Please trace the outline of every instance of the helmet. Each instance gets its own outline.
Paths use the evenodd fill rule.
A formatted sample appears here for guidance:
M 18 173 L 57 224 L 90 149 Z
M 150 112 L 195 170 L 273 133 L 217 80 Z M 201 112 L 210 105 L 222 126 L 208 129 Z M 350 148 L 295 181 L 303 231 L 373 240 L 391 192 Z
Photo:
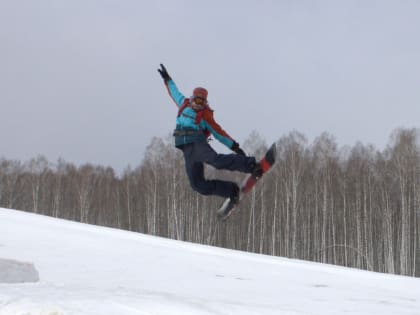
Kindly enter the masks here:
M 193 97 L 197 97 L 201 98 L 205 100 L 207 100 L 208 92 L 205 88 L 201 87 L 198 87 L 194 89 L 193 93 Z

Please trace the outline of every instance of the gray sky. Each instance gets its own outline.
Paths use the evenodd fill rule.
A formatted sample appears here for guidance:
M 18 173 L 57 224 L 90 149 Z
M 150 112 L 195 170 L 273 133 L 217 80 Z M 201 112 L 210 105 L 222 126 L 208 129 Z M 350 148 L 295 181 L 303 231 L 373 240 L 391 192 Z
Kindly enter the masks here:
M 215 118 L 229 134 L 241 143 L 256 129 L 269 143 L 294 130 L 303 133 L 311 142 L 325 130 L 334 135 L 339 146 L 372 143 L 379 149 L 385 148 L 392 130 L 399 127 L 418 127 L 420 118 L 420 1 L 412 0 L 379 1 L 364 0 L 332 1 L 256 0 L 252 1 L 142 0 L 0 0 L 0 156 L 24 161 L 41 154 L 53 162 L 60 157 L 77 164 L 88 162 L 113 167 L 119 172 L 129 164 L 134 167 L 141 163 L 145 149 L 153 136 L 166 137 L 173 129 L 177 109 L 170 99 L 156 70 L 163 62 L 180 89 L 188 97 L 195 86 L 205 86 L 209 91 L 209 100 L 215 112 Z M 220 146 L 215 147 L 223 152 L 229 152 Z

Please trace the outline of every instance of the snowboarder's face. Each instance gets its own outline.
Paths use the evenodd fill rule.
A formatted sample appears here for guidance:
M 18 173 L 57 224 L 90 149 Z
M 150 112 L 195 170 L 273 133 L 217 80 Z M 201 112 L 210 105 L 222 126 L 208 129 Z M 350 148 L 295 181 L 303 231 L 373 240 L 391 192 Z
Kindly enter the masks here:
M 203 109 L 207 102 L 206 100 L 200 97 L 194 97 L 192 100 L 192 108 L 195 110 L 201 110 Z
M 198 97 L 194 97 L 193 100 L 193 102 L 197 104 L 198 105 L 204 105 L 206 104 L 206 100 L 204 98 Z

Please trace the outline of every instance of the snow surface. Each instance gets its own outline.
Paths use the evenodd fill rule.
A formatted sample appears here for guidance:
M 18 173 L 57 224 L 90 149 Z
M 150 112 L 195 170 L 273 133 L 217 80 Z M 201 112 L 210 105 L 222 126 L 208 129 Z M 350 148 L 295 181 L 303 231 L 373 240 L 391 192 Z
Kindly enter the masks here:
M 39 277 L 38 272 L 35 268 L 33 264 L 29 263 L 22 262 L 14 260 L 0 258 L 0 283 L 16 283 L 35 282 L 39 282 Z
M 246 253 L 154 237 L 141 234 L 66 221 L 28 213 L 0 208 L 0 258 L 34 264 L 39 274 L 39 283 L 0 283 L 0 315 L 10 314 L 33 315 L 90 314 L 94 315 L 115 314 L 325 314 L 420 314 L 420 279 L 376 273 L 334 266 L 275 257 Z

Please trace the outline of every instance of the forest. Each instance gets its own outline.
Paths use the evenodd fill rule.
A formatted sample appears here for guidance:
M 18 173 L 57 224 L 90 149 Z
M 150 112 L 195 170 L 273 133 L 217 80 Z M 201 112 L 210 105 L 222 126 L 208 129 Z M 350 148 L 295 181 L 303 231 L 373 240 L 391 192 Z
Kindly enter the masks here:
M 5 156 L 0 159 L 0 206 L 86 223 L 122 229 L 185 241 L 252 252 L 346 266 L 380 272 L 420 277 L 420 130 L 401 128 L 393 131 L 386 148 L 379 150 L 372 145 L 357 144 L 340 148 L 331 134 L 323 133 L 310 144 L 305 136 L 296 130 L 278 138 L 277 145 L 277 162 L 273 168 L 243 200 L 239 209 L 225 222 L 218 222 L 215 211 L 224 200 L 217 197 L 202 196 L 191 189 L 185 172 L 182 152 L 175 148 L 171 139 L 152 138 L 143 159 L 136 168 L 128 167 L 119 175 L 111 168 L 87 163 L 77 166 L 62 159 L 52 162 L 41 156 L 25 161 L 8 160 Z M 242 146 L 248 154 L 261 157 L 269 144 L 256 132 L 252 132 Z M 206 177 L 230 179 L 240 183 L 245 174 L 216 170 L 206 165 Z

